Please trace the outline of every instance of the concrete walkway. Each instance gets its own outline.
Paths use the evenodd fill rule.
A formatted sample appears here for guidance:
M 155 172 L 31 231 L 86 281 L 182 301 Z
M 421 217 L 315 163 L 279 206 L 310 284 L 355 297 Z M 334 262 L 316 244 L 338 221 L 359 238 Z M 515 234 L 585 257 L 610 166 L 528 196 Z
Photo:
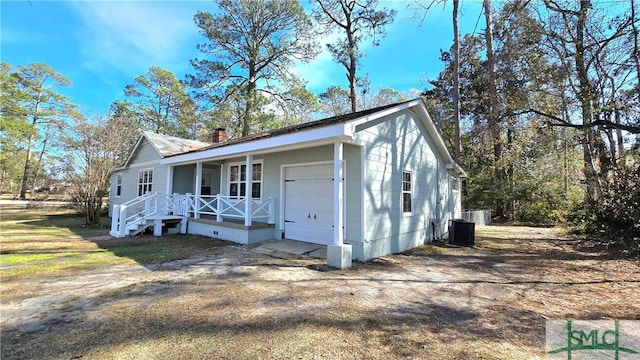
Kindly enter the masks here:
M 262 243 L 251 250 L 260 254 L 271 255 L 278 255 L 278 253 L 282 253 L 298 255 L 304 255 L 321 259 L 326 259 L 327 250 L 327 246 L 298 241 L 284 239 L 286 240 L 275 240 Z

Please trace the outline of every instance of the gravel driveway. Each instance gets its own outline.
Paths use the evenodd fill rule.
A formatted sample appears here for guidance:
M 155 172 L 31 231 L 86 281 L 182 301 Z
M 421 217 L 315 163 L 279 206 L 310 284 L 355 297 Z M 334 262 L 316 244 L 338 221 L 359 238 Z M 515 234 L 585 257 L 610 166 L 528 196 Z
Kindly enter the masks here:
M 544 358 L 544 328 L 546 319 L 594 319 L 605 318 L 640 319 L 640 267 L 637 261 L 609 260 L 602 254 L 580 247 L 581 242 L 558 235 L 553 229 L 521 227 L 479 227 L 476 247 L 472 249 L 428 245 L 406 253 L 378 258 L 346 270 L 330 270 L 319 260 L 304 256 L 255 251 L 256 247 L 222 244 L 217 253 L 151 265 L 121 265 L 64 276 L 32 279 L 27 282 L 2 282 L 1 322 L 2 326 L 2 359 L 66 359 L 73 358 L 112 359 L 200 358 L 205 359 L 277 358 L 369 358 L 382 359 L 405 358 Z

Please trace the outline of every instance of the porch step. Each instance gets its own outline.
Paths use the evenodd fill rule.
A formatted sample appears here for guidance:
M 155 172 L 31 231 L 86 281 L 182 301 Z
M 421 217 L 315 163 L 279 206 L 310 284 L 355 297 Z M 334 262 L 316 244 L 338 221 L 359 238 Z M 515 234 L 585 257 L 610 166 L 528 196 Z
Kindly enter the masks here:
M 134 236 L 145 231 L 148 228 L 154 225 L 155 220 L 159 218 L 154 217 L 144 218 L 138 217 L 126 225 L 125 237 L 128 236 Z M 161 219 L 161 226 L 163 227 L 168 224 L 179 222 L 183 220 L 183 217 L 179 216 L 171 215 L 159 216 L 160 221 Z M 110 232 L 110 236 L 119 237 L 119 234 L 115 232 Z

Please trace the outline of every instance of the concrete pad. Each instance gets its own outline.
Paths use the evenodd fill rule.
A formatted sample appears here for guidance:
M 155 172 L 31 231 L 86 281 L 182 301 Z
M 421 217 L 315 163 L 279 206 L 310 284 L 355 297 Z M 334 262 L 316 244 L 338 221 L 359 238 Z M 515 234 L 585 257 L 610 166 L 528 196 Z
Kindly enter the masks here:
M 302 242 L 290 240 L 281 240 L 263 244 L 259 246 L 267 249 L 300 255 L 314 251 L 319 249 L 324 246 L 320 245 Z
M 266 248 L 262 246 L 257 246 L 259 247 L 254 248 L 251 250 L 252 252 L 260 254 L 269 256 L 273 255 L 275 251 L 271 249 Z
M 313 258 L 324 259 L 328 258 L 327 257 L 327 249 L 326 247 L 322 247 L 318 249 L 309 253 L 309 256 Z

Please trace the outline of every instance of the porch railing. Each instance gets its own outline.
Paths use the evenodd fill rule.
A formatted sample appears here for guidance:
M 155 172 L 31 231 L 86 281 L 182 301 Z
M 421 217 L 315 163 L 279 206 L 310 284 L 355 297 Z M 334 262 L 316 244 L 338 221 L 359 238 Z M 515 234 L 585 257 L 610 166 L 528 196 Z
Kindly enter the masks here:
M 157 192 L 145 194 L 119 205 L 114 205 L 112 216 L 112 221 L 110 234 L 115 237 L 123 237 L 127 235 L 129 230 L 150 220 L 156 220 L 160 217 L 168 215 L 185 217 L 190 216 L 198 218 L 202 215 L 208 215 L 215 216 L 217 221 L 223 221 L 224 218 L 245 219 L 245 223 L 250 223 L 253 219 L 265 221 L 269 224 L 275 224 L 274 200 L 270 197 L 263 200 L 251 199 L 249 216 L 245 216 L 246 212 L 246 199 L 220 195 L 206 195 L 180 194 L 164 195 Z
M 112 216 L 111 229 L 110 234 L 115 237 L 122 237 L 126 236 L 128 231 L 132 229 L 136 226 L 141 225 L 150 220 L 154 220 L 165 215 L 170 215 L 187 217 L 187 199 L 185 195 L 176 194 L 170 195 L 165 195 L 158 192 L 149 192 L 119 205 L 114 205 Z
M 200 195 L 186 194 L 186 206 L 188 215 L 198 219 L 202 215 L 216 216 L 216 221 L 223 221 L 223 218 L 246 219 L 246 199 L 221 195 Z M 273 198 L 269 197 L 265 199 L 251 199 L 249 219 L 259 219 L 271 224 L 275 224 L 274 203 Z
M 150 192 L 119 205 L 114 205 L 112 216 L 112 221 L 110 235 L 117 237 L 123 237 L 127 234 L 128 228 L 133 225 L 142 224 L 145 220 L 157 211 L 157 203 L 158 193 L 150 193 Z

